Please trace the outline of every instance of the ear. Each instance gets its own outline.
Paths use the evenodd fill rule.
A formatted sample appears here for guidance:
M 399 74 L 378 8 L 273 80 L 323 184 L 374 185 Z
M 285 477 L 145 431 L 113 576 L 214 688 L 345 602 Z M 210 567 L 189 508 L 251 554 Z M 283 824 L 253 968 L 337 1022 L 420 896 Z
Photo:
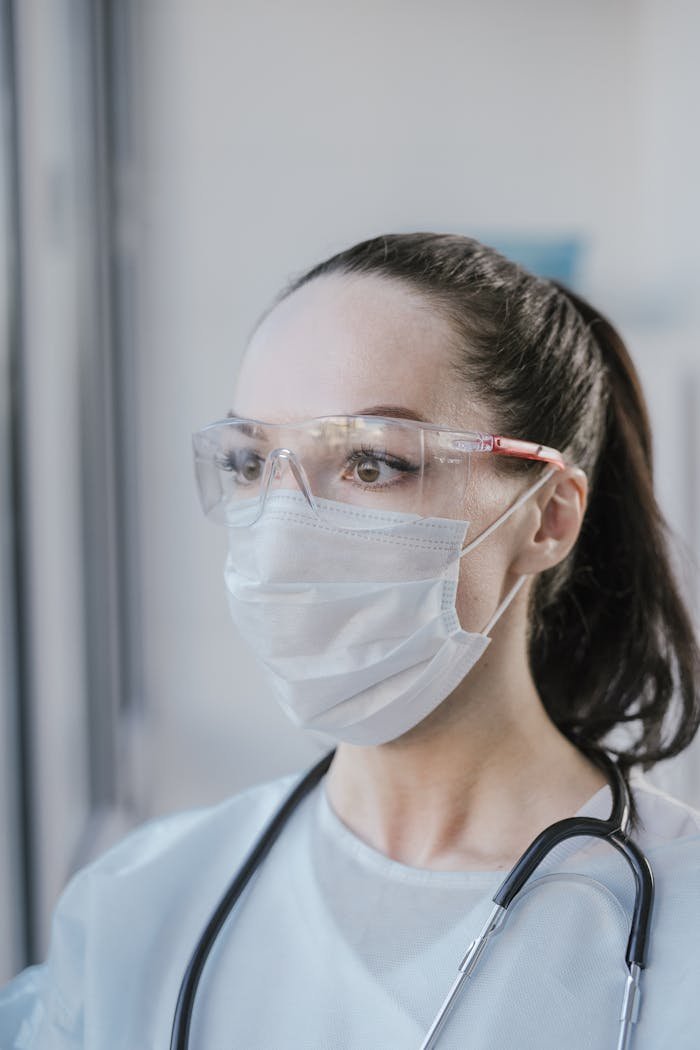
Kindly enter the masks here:
M 513 572 L 522 575 L 536 574 L 561 562 L 573 548 L 581 529 L 588 496 L 588 485 L 585 473 L 580 468 L 570 467 L 562 471 L 558 471 L 533 499 L 533 515 L 528 516 L 525 535 L 511 567 Z

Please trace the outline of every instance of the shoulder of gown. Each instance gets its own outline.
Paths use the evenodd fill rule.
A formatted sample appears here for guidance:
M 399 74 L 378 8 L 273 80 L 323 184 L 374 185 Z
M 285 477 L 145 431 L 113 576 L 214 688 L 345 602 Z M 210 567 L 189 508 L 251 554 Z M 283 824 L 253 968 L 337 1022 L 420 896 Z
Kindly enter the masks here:
M 150 820 L 126 835 L 121 841 L 73 876 L 59 899 L 53 915 L 50 948 L 46 962 L 26 969 L 0 990 L 0 1050 L 68 1050 L 86 1045 L 83 1028 L 83 1000 L 90 977 L 86 964 L 94 929 L 105 930 L 104 910 L 113 911 L 124 933 L 157 925 L 158 915 L 177 914 L 178 900 L 186 886 L 204 881 L 220 887 L 227 885 L 226 872 L 234 874 L 263 827 L 298 777 L 288 775 L 247 789 L 221 803 Z M 205 893 L 209 906 L 213 895 Z

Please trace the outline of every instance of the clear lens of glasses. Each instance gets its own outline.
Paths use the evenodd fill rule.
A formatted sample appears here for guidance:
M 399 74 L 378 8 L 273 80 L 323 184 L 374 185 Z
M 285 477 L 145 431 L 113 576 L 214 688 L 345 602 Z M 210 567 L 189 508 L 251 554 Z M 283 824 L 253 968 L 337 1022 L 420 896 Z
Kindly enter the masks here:
M 461 519 L 467 516 L 466 498 L 473 452 L 485 449 L 485 436 L 430 429 L 413 422 L 375 417 L 352 416 L 317 419 L 298 424 L 280 425 L 236 418 L 212 424 L 194 435 L 195 468 L 204 513 L 217 522 L 233 527 L 250 525 L 259 517 L 269 494 L 284 490 L 302 493 L 310 510 L 320 518 L 331 516 L 338 525 L 337 506 L 387 512 L 387 528 L 393 513 Z M 368 521 L 348 515 L 345 528 L 377 528 L 376 520 Z

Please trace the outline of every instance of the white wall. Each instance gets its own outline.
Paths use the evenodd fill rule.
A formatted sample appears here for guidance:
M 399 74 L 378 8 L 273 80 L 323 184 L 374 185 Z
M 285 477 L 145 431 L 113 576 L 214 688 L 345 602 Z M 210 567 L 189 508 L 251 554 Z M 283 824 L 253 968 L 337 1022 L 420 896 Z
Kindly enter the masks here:
M 257 316 L 288 276 L 343 246 L 378 232 L 424 229 L 477 233 L 572 233 L 586 238 L 585 288 L 627 331 L 649 384 L 663 474 L 660 489 L 670 517 L 699 550 L 697 520 L 682 492 L 697 461 L 688 455 L 680 475 L 673 447 L 689 421 L 678 409 L 697 343 L 696 276 L 688 277 L 697 246 L 697 145 L 692 145 L 686 99 L 699 83 L 691 53 L 700 25 L 694 3 L 623 0 L 506 0 L 421 3 L 411 0 L 358 0 L 352 4 L 299 0 L 294 4 L 257 0 L 147 0 L 135 6 L 143 60 L 139 116 L 144 168 L 130 237 L 139 242 L 139 486 L 144 602 L 144 689 L 148 719 L 135 736 L 145 810 L 158 811 L 207 800 L 308 761 L 316 749 L 279 714 L 229 623 L 221 579 L 225 537 L 200 517 L 192 478 L 189 432 L 226 412 L 243 344 Z M 700 804 L 700 780 L 685 762 L 676 787 Z

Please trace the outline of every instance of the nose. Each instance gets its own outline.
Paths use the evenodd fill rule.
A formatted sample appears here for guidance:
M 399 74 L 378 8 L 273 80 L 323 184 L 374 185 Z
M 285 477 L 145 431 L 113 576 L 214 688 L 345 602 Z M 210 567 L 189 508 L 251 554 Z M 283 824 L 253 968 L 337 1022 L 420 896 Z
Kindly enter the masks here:
M 316 513 L 316 508 L 308 479 L 303 467 L 295 453 L 287 448 L 279 448 L 273 450 L 268 457 L 261 495 L 261 511 L 271 488 L 284 488 L 289 487 L 286 475 L 290 474 L 312 510 Z

